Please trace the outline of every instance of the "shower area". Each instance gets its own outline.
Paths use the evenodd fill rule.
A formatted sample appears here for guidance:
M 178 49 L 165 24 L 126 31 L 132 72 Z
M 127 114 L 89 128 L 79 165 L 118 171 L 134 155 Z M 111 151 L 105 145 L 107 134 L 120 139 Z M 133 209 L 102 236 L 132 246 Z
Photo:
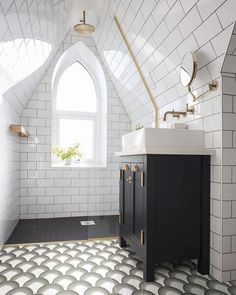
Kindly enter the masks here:
M 105 74 L 105 70 L 91 35 L 95 31 L 95 27 L 86 21 L 86 12 L 83 11 L 82 18 L 66 36 L 33 95 L 21 115 L 21 125 L 11 125 L 10 131 L 20 138 L 20 156 L 23 160 L 20 166 L 21 184 L 20 211 L 21 219 L 7 241 L 9 244 L 81 240 L 87 240 L 101 238 L 113 238 L 118 236 L 118 199 L 117 160 L 111 150 L 113 134 L 111 123 L 107 118 L 114 112 L 107 99 L 108 95 L 113 91 L 115 97 L 115 91 Z M 129 127 L 127 122 L 127 132 Z

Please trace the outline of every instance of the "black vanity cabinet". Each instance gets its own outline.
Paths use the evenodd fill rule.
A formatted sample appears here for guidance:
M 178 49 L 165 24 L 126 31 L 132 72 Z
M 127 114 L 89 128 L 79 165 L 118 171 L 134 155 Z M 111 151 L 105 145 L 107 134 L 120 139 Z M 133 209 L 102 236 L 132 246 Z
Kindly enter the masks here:
M 198 259 L 198 269 L 200 273 L 205 274 L 209 273 L 209 244 L 210 202 L 210 155 L 133 155 L 131 156 L 122 156 L 120 166 L 120 246 L 125 247 L 128 245 L 137 253 L 144 263 L 144 279 L 147 281 L 154 281 L 154 265 L 161 262 L 188 259 Z

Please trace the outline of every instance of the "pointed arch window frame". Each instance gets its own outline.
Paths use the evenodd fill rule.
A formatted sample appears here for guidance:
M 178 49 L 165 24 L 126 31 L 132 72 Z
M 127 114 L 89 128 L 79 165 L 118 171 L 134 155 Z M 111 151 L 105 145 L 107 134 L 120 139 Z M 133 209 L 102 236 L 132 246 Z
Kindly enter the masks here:
M 59 123 L 61 119 L 89 120 L 93 122 L 94 130 L 93 135 L 93 156 L 91 161 L 81 161 L 81 163 L 75 163 L 71 166 L 80 168 L 95 167 L 107 167 L 107 96 L 106 79 L 102 67 L 94 53 L 85 45 L 80 41 L 79 41 L 64 52 L 57 63 L 53 73 L 52 86 L 52 146 L 58 145 L 59 141 Z M 92 79 L 94 84 L 96 95 L 96 112 L 57 110 L 57 91 L 60 78 L 65 71 L 75 62 L 78 62 L 85 68 Z M 53 167 L 65 166 L 52 155 L 51 160 Z

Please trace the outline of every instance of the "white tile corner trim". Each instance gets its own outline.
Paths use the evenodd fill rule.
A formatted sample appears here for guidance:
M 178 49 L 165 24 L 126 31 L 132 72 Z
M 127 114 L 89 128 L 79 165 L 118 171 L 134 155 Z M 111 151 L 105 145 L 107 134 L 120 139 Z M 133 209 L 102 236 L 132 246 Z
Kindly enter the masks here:
M 222 149 L 222 167 L 225 172 L 225 176 L 222 180 L 222 223 L 223 227 L 222 231 L 223 239 L 223 255 L 222 259 L 223 269 L 226 278 L 234 277 L 236 272 L 236 249 L 235 245 L 236 237 L 236 173 L 236 163 L 235 159 L 236 151 L 236 37 L 235 26 L 229 44 L 223 66 L 222 71 L 223 80 L 222 83 L 222 93 L 223 117 L 222 126 L 223 130 Z

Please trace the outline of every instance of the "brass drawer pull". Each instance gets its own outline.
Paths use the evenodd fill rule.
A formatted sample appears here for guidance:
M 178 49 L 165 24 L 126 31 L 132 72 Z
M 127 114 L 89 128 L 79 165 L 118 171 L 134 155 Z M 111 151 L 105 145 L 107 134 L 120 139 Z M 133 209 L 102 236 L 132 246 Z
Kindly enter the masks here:
M 140 170 L 138 165 L 136 164 L 132 166 L 132 172 L 139 172 Z
M 140 241 L 141 245 L 144 245 L 144 230 L 141 230 L 140 235 Z
M 132 183 L 132 177 L 130 176 L 125 180 L 130 184 Z
M 125 171 L 128 171 L 129 170 L 129 166 L 130 165 L 126 164 L 123 166 L 123 170 Z
M 123 178 L 123 171 L 124 170 L 120 169 L 120 180 L 124 179 Z
M 121 225 L 122 221 L 122 213 L 120 211 L 119 216 L 119 222 Z
M 141 179 L 141 187 L 145 186 L 144 185 L 144 172 L 141 172 L 141 177 L 140 175 Z

